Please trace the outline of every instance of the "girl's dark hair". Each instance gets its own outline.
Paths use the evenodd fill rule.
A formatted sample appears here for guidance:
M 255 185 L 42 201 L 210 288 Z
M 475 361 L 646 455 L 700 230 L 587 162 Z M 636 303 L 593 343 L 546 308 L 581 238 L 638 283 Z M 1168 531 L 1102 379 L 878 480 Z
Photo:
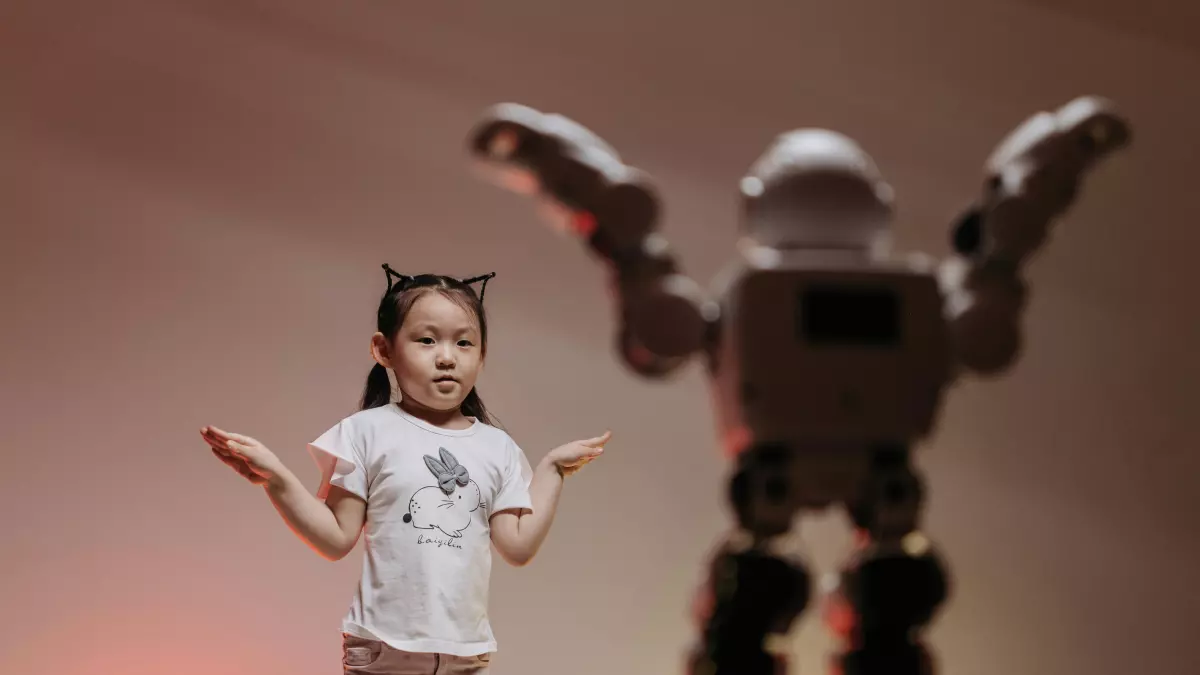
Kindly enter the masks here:
M 400 275 L 384 264 L 384 268 L 388 275 L 388 288 L 381 300 L 377 314 L 377 330 L 390 340 L 394 338 L 417 299 L 430 292 L 437 292 L 462 306 L 475 316 L 480 330 L 481 352 L 486 356 L 487 346 L 487 322 L 482 300 L 487 281 L 492 275 L 463 280 L 441 275 L 425 274 L 414 276 Z M 360 410 L 381 407 L 391 402 L 391 387 L 386 368 L 376 362 L 368 375 L 360 404 Z M 473 417 L 486 424 L 493 425 L 493 420 L 474 386 L 460 405 L 464 416 Z M 484 283 L 477 295 L 471 284 L 480 281 Z M 392 282 L 392 276 L 398 277 L 398 281 Z

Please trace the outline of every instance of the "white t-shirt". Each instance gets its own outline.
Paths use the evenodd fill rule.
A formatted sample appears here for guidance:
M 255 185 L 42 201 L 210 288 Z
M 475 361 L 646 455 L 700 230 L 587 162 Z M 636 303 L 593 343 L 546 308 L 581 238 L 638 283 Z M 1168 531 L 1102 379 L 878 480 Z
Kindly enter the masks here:
M 343 631 L 362 638 L 380 640 L 401 651 L 471 656 L 496 651 L 496 642 L 488 618 L 487 607 L 491 564 L 490 515 L 508 509 L 532 509 L 528 488 L 532 472 L 523 452 L 506 432 L 478 421 L 466 430 L 439 429 L 391 404 L 348 416 L 308 446 L 324 477 L 317 497 L 325 499 L 331 483 L 366 500 L 365 554 L 359 587 L 343 623 Z

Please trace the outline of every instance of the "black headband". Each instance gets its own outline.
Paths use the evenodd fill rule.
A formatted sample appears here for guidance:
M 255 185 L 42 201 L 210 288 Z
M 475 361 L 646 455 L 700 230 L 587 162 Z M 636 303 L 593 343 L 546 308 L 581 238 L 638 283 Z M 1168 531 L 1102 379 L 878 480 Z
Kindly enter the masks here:
M 405 290 L 413 284 L 418 278 L 413 276 L 401 274 L 393 270 L 386 262 L 382 266 L 387 276 L 387 289 L 386 293 L 390 293 L 396 290 Z M 494 271 L 486 274 L 458 281 L 464 285 L 469 286 L 475 283 L 482 282 L 478 296 L 482 304 L 487 283 L 490 279 L 497 275 Z
M 496 272 L 491 272 L 471 278 L 461 280 L 463 284 L 469 286 L 475 283 L 482 282 L 479 293 L 480 302 L 482 303 L 487 283 L 490 279 L 496 276 Z

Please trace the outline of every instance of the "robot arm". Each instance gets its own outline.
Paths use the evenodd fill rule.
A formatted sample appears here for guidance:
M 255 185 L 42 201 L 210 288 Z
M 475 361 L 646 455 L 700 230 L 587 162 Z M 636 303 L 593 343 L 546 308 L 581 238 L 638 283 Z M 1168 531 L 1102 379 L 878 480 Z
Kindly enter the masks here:
M 665 239 L 657 231 L 659 201 L 646 173 L 625 165 L 613 148 L 591 131 L 562 115 L 547 114 L 514 103 L 491 107 L 470 134 L 469 151 L 487 177 L 511 191 L 536 196 L 542 212 L 557 228 L 583 237 L 593 253 L 607 263 L 621 325 L 617 335 L 618 349 L 628 366 L 645 377 L 663 377 L 679 368 L 693 353 L 706 349 L 715 334 L 716 305 L 708 301 L 698 284 L 683 274 Z
M 964 368 L 982 374 L 997 374 L 1013 364 L 1020 350 L 1020 320 L 1028 291 L 1020 275 L 1025 262 L 1043 245 L 1053 222 L 1067 211 L 1075 199 L 1084 176 L 1101 161 L 1130 142 L 1131 128 L 1108 101 L 1090 96 L 1074 100 L 1054 112 L 1044 112 L 1033 116 L 1003 139 L 987 162 L 985 191 L 979 204 L 963 215 L 953 232 L 953 246 L 959 255 L 942 266 L 941 282 L 948 298 L 949 319 L 956 362 Z

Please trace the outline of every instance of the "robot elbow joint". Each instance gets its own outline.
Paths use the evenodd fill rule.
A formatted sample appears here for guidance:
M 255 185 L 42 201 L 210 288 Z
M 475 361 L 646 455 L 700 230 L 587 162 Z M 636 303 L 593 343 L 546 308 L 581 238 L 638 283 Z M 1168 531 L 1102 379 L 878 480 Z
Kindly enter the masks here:
M 1003 373 L 1016 361 L 1021 349 L 1021 339 L 1018 327 L 1014 324 L 1003 328 L 995 327 L 985 333 L 980 332 L 965 340 L 967 336 L 959 334 L 958 356 L 958 360 L 964 367 L 980 375 L 993 376 Z

